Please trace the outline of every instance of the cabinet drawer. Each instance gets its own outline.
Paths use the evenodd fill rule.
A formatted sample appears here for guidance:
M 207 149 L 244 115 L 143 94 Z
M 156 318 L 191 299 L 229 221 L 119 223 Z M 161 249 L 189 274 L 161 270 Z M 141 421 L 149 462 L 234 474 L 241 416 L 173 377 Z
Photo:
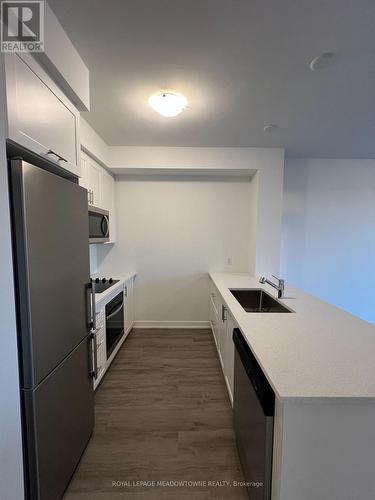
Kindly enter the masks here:
M 210 321 L 214 324 L 218 323 L 219 317 L 219 315 L 215 305 L 214 301 L 212 297 L 210 297 Z
M 210 296 L 213 302 L 217 312 L 219 312 L 221 309 L 221 299 L 219 293 L 213 283 L 210 280 Z
M 106 366 L 106 349 L 104 343 L 97 349 L 97 377 L 98 379 Z
M 210 320 L 216 344 L 218 345 L 218 331 L 219 325 L 217 312 L 212 299 L 210 299 Z
M 105 315 L 104 310 L 102 311 L 98 311 L 96 314 L 96 327 L 97 331 L 98 331 L 103 328 L 104 328 L 105 319 Z
M 103 344 L 105 347 L 105 342 L 106 338 L 105 333 L 105 328 L 103 328 L 96 332 L 96 345 L 98 350 Z

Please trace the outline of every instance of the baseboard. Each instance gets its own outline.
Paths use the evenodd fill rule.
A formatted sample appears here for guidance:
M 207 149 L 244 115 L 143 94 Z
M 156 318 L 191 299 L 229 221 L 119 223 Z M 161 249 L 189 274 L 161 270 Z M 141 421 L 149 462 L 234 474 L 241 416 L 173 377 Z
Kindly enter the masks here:
M 134 322 L 133 328 L 142 328 L 177 329 L 201 329 L 210 328 L 210 321 L 158 321 L 144 320 L 140 320 Z

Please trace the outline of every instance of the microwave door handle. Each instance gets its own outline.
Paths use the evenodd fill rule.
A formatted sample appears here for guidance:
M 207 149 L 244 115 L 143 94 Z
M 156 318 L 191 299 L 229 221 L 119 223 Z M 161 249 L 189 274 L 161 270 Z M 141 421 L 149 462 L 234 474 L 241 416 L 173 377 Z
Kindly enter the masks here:
M 104 236 L 106 239 L 109 235 L 109 220 L 107 216 L 105 214 L 103 217 L 104 221 L 105 219 L 106 225 L 106 231 L 103 231 L 104 234 L 105 232 Z
M 106 320 L 109 320 L 110 319 L 117 314 L 118 314 L 123 307 L 124 305 L 124 298 L 121 304 L 117 309 L 107 316 L 106 315 Z
M 109 220 L 107 216 L 105 215 L 103 215 L 101 222 L 101 229 L 103 237 L 108 237 L 109 231 Z M 104 230 L 104 222 L 106 226 Z

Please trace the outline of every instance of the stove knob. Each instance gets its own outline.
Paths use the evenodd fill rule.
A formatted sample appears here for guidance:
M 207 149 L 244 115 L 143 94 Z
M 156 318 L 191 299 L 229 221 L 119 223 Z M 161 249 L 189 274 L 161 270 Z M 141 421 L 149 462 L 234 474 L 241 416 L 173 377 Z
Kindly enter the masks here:
M 99 283 L 100 282 L 99 278 L 96 278 L 95 281 L 95 283 Z
M 105 279 L 107 278 L 103 278 L 102 281 L 103 284 L 105 284 L 107 280 Z
M 109 283 L 112 283 L 113 281 L 113 279 L 111 277 L 109 280 Z

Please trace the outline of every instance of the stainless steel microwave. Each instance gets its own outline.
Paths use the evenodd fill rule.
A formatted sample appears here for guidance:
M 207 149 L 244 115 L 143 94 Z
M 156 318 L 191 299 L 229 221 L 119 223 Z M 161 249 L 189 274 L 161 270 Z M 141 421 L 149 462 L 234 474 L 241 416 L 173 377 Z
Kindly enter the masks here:
M 104 243 L 110 241 L 110 231 L 109 212 L 105 210 L 93 206 L 89 206 L 89 243 Z

